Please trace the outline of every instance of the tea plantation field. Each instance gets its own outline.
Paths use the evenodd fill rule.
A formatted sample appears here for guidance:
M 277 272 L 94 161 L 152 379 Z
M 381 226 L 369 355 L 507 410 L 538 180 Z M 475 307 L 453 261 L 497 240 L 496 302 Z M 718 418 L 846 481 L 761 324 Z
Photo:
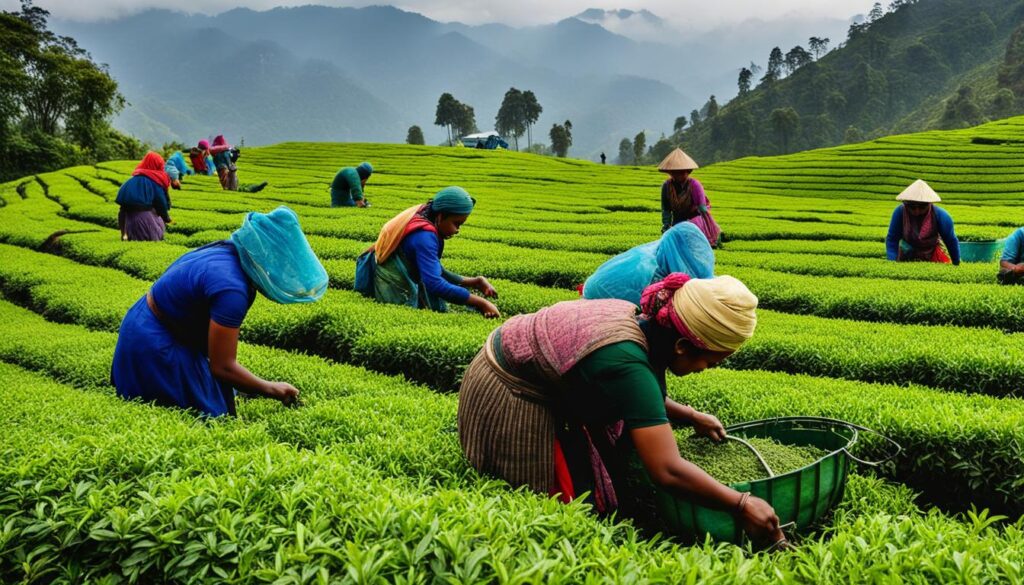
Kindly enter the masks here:
M 962 236 L 1003 237 L 1024 223 L 1024 117 L 961 131 L 924 133 L 774 158 L 747 158 L 698 170 L 728 242 L 717 254 L 717 273 L 738 276 L 760 297 L 760 322 L 754 340 L 717 370 L 669 381 L 672 397 L 718 415 L 726 424 L 780 415 L 826 415 L 872 427 L 903 444 L 904 454 L 877 475 L 855 474 L 839 509 L 790 551 L 770 555 L 712 541 L 691 547 L 640 532 L 626 519 L 598 520 L 583 503 L 564 505 L 477 475 L 462 458 L 454 427 L 458 377 L 496 323 L 462 310 L 443 315 L 369 303 L 351 290 L 355 259 L 392 215 L 449 184 L 464 186 L 478 199 L 477 209 L 446 251 L 446 266 L 462 274 L 491 276 L 505 317 L 576 297 L 575 286 L 611 255 L 659 236 L 659 174 L 652 168 L 617 167 L 514 153 L 400 145 L 291 143 L 244 150 L 239 171 L 241 182 L 271 182 L 260 194 L 222 192 L 215 177 L 191 177 L 172 196 L 174 221 L 164 243 L 122 243 L 117 232 L 115 194 L 136 163 L 128 161 L 65 169 L 0 186 L 0 582 L 534 583 L 1024 582 L 1024 288 L 995 285 L 996 264 L 899 265 L 885 261 L 884 238 L 897 193 L 918 177 L 939 191 Z M 331 289 L 319 304 L 283 307 L 258 299 L 243 328 L 240 361 L 260 376 L 290 381 L 302 390 L 305 407 L 289 411 L 267 400 L 243 400 L 237 419 L 202 422 L 187 414 L 118 400 L 108 382 L 119 319 L 171 262 L 188 249 L 229 236 L 249 210 L 267 211 L 283 203 L 295 209 L 331 277 Z M 337 168 L 367 160 L 376 168 L 368 187 L 369 209 L 331 209 L 327 187 Z M 867 444 L 860 454 L 878 457 L 882 449 Z

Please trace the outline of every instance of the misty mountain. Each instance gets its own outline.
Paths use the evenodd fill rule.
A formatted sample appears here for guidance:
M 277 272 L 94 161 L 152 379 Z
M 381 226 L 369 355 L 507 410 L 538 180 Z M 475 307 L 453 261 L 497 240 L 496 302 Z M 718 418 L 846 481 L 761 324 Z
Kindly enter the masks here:
M 712 92 L 721 96 L 735 93 L 735 70 L 758 55 L 741 53 L 752 41 L 727 46 L 704 37 L 673 32 L 665 22 L 647 11 L 592 11 L 545 26 L 515 28 L 497 24 L 477 26 L 441 22 L 385 5 L 358 9 L 306 6 L 258 11 L 239 8 L 211 17 L 155 9 L 120 19 L 89 23 L 53 21 L 54 29 L 74 37 L 99 61 L 107 63 L 131 105 L 115 121 L 118 128 L 155 143 L 173 139 L 189 142 L 223 131 L 235 142 L 244 136 L 249 145 L 289 140 L 402 141 L 409 125 L 421 125 L 429 143 L 441 143 L 445 130 L 432 124 L 438 96 L 446 91 L 475 108 L 479 128 L 490 129 L 504 93 L 511 86 L 534 91 L 545 110 L 534 130 L 535 139 L 546 142 L 550 125 L 569 119 L 574 122 L 573 156 L 592 157 L 616 149 L 619 140 L 646 128 L 654 137 L 670 128 L 674 118 L 702 104 Z M 615 21 L 646 23 L 665 31 L 661 42 L 641 41 L 608 29 Z

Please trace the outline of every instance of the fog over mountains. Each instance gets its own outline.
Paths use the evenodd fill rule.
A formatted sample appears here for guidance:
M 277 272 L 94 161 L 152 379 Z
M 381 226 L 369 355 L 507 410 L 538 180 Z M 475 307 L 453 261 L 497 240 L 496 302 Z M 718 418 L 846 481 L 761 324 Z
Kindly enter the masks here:
M 736 71 L 753 60 L 763 63 L 771 47 L 804 44 L 810 35 L 841 39 L 849 22 L 843 19 L 811 21 L 788 17 L 770 22 L 748 21 L 724 30 L 681 32 L 650 12 L 590 10 L 550 25 L 517 28 L 496 24 L 474 26 L 440 22 L 392 7 L 342 8 L 309 6 L 258 11 L 239 8 L 211 17 L 155 9 L 121 19 L 87 23 L 55 20 L 52 25 L 59 33 L 71 35 L 99 61 L 107 64 L 131 105 L 116 119 L 116 127 L 157 144 L 171 139 L 188 142 L 220 132 L 251 145 L 295 140 L 401 142 L 411 124 L 421 125 L 430 144 L 444 141 L 444 129 L 433 125 L 437 98 L 446 91 L 474 107 L 480 130 L 490 129 L 504 93 L 511 86 L 535 92 L 544 110 L 533 136 L 545 143 L 551 124 L 572 119 L 575 141 L 569 155 L 592 158 L 603 150 L 613 157 L 620 139 L 647 129 L 650 141 L 670 131 L 674 118 L 702 105 L 712 93 L 722 102 L 735 93 Z

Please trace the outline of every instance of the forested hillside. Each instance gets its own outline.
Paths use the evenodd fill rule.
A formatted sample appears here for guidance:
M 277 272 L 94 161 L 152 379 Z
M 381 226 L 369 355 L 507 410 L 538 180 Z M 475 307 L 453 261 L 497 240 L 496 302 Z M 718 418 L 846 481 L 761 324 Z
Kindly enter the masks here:
M 887 11 L 877 4 L 864 22 L 851 25 L 846 41 L 818 59 L 803 47 L 774 51 L 758 80 L 746 67 L 739 78 L 740 94 L 721 109 L 710 102 L 672 137 L 703 163 L 754 155 L 770 155 L 853 142 L 892 134 L 940 128 L 945 129 L 961 128 L 1024 112 L 1024 27 L 1024 4 L 1018 0 L 894 0 Z

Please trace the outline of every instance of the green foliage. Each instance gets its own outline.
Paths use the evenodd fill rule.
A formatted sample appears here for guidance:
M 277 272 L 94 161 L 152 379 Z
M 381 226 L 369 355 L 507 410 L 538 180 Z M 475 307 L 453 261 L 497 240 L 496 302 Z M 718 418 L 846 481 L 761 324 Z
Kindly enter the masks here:
M 863 138 L 936 128 L 960 128 L 981 123 L 995 97 L 997 69 L 1001 71 L 1000 86 L 1013 90 L 1016 96 L 1024 95 L 1024 87 L 1014 81 L 1020 58 L 1021 31 L 1010 37 L 1020 22 L 1019 3 L 1009 0 L 982 0 L 975 2 L 937 0 L 930 2 L 898 2 L 885 9 L 872 11 L 876 17 L 851 26 L 846 44 L 828 52 L 829 40 L 816 37 L 809 40 L 810 51 L 798 46 L 785 53 L 778 46 L 772 50 L 759 87 L 746 91 L 747 73 L 741 73 L 738 96 L 722 108 L 717 117 L 724 121 L 733 118 L 731 125 L 700 124 L 695 118 L 678 139 L 688 145 L 688 152 L 704 164 L 751 155 L 770 155 L 859 141 Z M 1002 107 L 990 109 L 993 115 L 1003 117 L 1023 111 L 1018 100 L 1009 105 L 1003 97 Z M 796 125 L 789 121 L 783 131 L 777 113 L 789 109 L 798 114 Z M 740 109 L 749 112 L 754 124 L 740 123 L 734 117 Z M 975 98 L 963 98 L 956 89 L 965 84 L 976 92 Z
M 1014 32 L 1007 45 L 1004 59 L 998 73 L 998 79 L 1000 87 L 1009 89 L 1017 95 L 1024 95 L 1024 24 L 1020 24 Z
M 135 157 L 143 146 L 135 140 L 122 136 L 110 127 L 108 120 L 124 106 L 125 102 L 110 75 L 70 38 L 55 35 L 47 27 L 48 12 L 24 1 L 21 12 L 0 12 L 0 45 L 3 55 L 0 59 L 0 75 L 4 80 L 0 93 L 0 182 L 33 173 L 116 158 Z
M 409 128 L 406 140 L 406 143 L 412 145 L 424 145 L 425 141 L 422 129 L 418 125 L 414 125 Z
M 567 156 L 568 150 L 572 144 L 572 123 L 567 119 L 564 124 L 554 124 L 549 132 L 549 136 L 551 140 L 551 150 L 555 155 L 563 158 Z

